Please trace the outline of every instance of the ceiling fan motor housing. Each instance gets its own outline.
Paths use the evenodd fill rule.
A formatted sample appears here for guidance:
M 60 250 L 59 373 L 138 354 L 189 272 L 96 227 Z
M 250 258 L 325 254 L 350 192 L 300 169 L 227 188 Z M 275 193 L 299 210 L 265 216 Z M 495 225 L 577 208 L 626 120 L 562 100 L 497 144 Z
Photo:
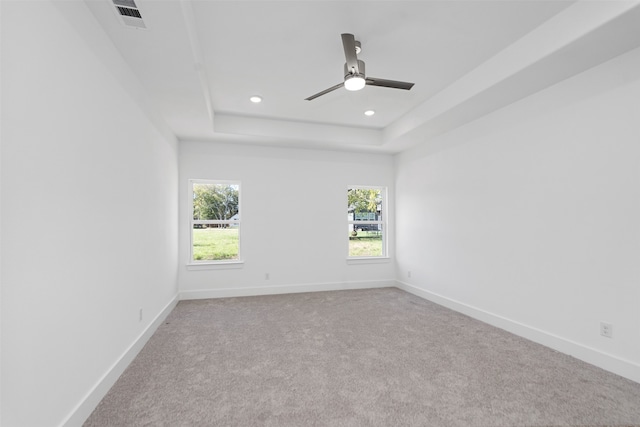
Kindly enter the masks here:
M 348 66 L 346 62 L 344 65 L 344 73 L 345 79 L 349 77 L 350 78 L 355 76 L 359 76 L 360 77 L 365 78 L 365 63 L 360 60 L 356 61 L 358 62 L 359 73 L 357 74 L 352 73 L 352 70 L 348 69 Z

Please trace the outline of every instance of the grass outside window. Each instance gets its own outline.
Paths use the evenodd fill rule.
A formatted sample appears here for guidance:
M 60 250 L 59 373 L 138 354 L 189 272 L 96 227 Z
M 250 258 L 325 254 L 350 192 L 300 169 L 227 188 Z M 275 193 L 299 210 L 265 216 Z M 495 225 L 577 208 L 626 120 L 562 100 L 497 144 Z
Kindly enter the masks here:
M 192 232 L 193 250 L 193 261 L 227 261 L 239 259 L 239 232 L 238 228 L 215 228 L 194 228 Z
M 378 257 L 383 256 L 383 242 L 382 233 L 378 231 L 359 231 L 356 236 L 350 235 L 349 240 L 349 257 Z

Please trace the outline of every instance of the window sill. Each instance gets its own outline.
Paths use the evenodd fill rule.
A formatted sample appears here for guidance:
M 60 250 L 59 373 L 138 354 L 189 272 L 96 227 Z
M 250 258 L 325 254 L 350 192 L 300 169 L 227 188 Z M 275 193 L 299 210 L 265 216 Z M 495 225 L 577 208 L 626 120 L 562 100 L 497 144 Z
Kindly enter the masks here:
M 364 264 L 376 264 L 389 263 L 391 258 L 387 257 L 360 257 L 358 258 L 349 258 L 346 260 L 347 264 L 351 265 Z
M 241 269 L 244 265 L 244 261 L 229 261 L 227 262 L 220 262 L 198 263 L 190 263 L 186 264 L 187 270 L 210 270 L 233 269 Z

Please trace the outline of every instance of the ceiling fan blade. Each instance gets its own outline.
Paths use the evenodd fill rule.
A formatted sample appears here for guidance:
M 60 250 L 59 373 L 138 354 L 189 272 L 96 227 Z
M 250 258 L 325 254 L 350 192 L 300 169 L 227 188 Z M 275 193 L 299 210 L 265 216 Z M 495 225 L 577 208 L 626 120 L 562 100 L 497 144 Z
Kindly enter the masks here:
M 366 85 L 385 87 L 399 89 L 410 90 L 414 85 L 414 83 L 410 83 L 406 82 L 390 80 L 376 78 L 370 77 L 366 77 Z
M 341 34 L 345 55 L 347 67 L 348 71 L 349 70 L 355 69 L 355 73 L 358 74 L 360 73 L 357 59 L 356 50 L 355 38 L 353 34 L 343 33 L 345 34 Z
M 344 86 L 344 83 L 340 83 L 332 87 L 322 91 L 307 98 L 305 100 L 311 101 L 312 100 L 328 93 L 340 88 Z

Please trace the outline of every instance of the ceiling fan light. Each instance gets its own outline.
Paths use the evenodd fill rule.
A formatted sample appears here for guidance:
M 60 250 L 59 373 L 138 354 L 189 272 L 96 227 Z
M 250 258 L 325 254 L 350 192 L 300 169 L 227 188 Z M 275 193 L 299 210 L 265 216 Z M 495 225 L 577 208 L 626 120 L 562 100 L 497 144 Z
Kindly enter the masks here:
M 364 87 L 366 83 L 364 78 L 363 77 L 359 75 L 354 75 L 356 76 L 348 76 L 345 78 L 344 85 L 345 88 L 350 91 L 356 91 L 360 90 Z

